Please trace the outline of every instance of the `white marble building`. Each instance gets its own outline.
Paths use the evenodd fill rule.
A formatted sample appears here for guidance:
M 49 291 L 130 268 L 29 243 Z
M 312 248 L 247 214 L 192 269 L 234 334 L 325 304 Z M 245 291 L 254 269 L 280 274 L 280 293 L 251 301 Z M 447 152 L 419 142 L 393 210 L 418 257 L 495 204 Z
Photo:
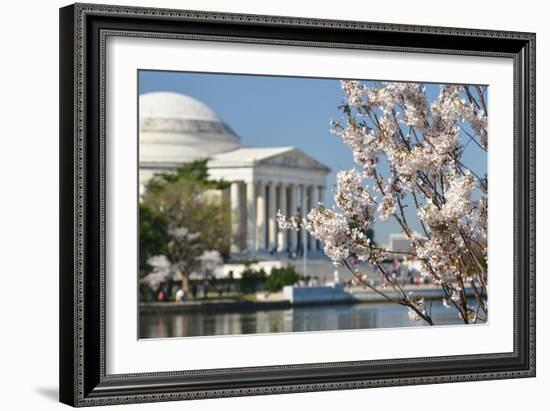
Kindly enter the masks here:
M 302 242 L 295 231 L 280 231 L 276 223 L 276 213 L 278 209 L 287 214 L 306 213 L 324 198 L 328 167 L 294 147 L 274 147 L 256 148 L 242 145 L 238 136 L 205 104 L 187 95 L 168 92 L 156 92 L 140 95 L 139 105 L 140 113 L 139 167 L 140 189 L 155 173 L 173 170 L 183 163 L 208 158 L 209 175 L 214 179 L 222 179 L 232 183 L 229 192 L 233 217 L 231 250 L 235 253 L 258 255 L 262 253 L 296 251 Z M 318 251 L 321 245 L 309 235 L 305 241 L 308 251 Z

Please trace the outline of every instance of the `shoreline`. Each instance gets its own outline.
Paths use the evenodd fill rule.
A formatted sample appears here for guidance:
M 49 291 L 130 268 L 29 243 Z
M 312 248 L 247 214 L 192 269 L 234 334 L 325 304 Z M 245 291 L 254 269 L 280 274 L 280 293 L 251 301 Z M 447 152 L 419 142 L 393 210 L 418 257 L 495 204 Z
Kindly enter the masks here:
M 391 303 L 375 292 L 362 290 L 358 291 L 351 290 L 349 300 L 338 301 L 332 300 L 323 300 L 294 303 L 286 299 L 263 301 L 236 301 L 228 300 L 224 301 L 216 300 L 195 300 L 179 302 L 151 302 L 139 303 L 140 314 L 174 314 L 194 312 L 247 312 L 277 310 L 289 309 L 294 307 L 315 306 L 346 305 L 351 305 L 369 303 Z M 423 297 L 427 300 L 433 300 L 445 297 L 443 292 L 440 288 L 432 287 L 423 287 L 405 288 L 405 291 L 409 291 L 414 290 L 416 294 Z M 466 293 L 468 297 L 474 296 L 472 290 L 468 287 Z M 396 292 L 389 291 L 385 293 L 391 297 L 396 297 Z

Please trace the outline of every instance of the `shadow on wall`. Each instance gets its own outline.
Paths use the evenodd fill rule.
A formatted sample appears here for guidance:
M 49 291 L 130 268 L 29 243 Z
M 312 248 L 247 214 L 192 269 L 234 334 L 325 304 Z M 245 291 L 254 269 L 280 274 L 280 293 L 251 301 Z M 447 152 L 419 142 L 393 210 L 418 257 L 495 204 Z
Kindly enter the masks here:
M 37 392 L 44 397 L 52 401 L 57 402 L 59 401 L 59 392 L 58 387 L 41 387 L 36 389 Z

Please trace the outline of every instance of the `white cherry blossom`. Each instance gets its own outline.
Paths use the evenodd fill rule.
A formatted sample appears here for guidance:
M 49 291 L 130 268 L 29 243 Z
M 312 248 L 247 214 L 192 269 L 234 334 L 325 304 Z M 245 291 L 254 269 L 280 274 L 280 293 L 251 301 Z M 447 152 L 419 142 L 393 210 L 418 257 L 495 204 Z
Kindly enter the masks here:
M 445 299 L 445 306 L 457 308 L 464 322 L 469 323 L 487 316 L 487 176 L 478 176 L 465 164 L 464 151 L 469 144 L 487 154 L 487 117 L 484 89 L 478 86 L 456 85 L 440 85 L 439 96 L 429 101 L 424 85 L 417 83 L 383 82 L 371 84 L 353 80 L 342 81 L 345 100 L 342 119 L 331 122 L 331 130 L 349 149 L 358 168 L 338 171 L 334 191 L 335 207 L 329 208 L 322 204 L 308 212 L 307 217 L 276 215 L 281 229 L 305 229 L 324 244 L 324 253 L 336 264 L 343 264 L 354 273 L 354 283 L 370 286 L 356 268 L 363 263 L 373 264 L 380 271 L 382 288 L 398 290 L 400 286 L 389 276 L 384 264 L 393 257 L 389 251 L 371 241 L 367 234 L 376 221 L 395 220 L 412 243 L 411 258 L 418 260 L 422 274 L 452 296 Z M 408 307 L 411 319 L 432 322 L 421 298 L 403 295 L 399 303 Z M 476 300 L 481 310 L 475 311 L 468 307 L 461 290 L 464 283 L 477 288 L 484 297 Z M 424 236 L 415 236 L 403 211 L 408 207 L 416 207 L 418 222 L 424 231 Z

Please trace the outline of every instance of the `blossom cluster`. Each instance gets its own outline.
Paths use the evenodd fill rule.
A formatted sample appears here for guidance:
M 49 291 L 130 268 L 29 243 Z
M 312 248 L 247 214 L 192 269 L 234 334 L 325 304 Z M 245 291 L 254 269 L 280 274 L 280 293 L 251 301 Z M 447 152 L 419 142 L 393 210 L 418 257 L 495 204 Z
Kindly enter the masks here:
M 363 173 L 354 169 L 350 170 L 338 172 L 336 185 L 334 191 L 337 208 L 327 208 L 322 205 L 311 210 L 304 219 L 298 216 L 283 216 L 280 211 L 276 214 L 280 229 L 297 229 L 302 226 L 315 238 L 321 241 L 324 245 L 324 252 L 336 265 L 350 257 L 362 261 L 379 262 L 385 257 L 373 246 L 366 233 L 374 221 L 377 204 L 365 184 Z
M 426 314 L 425 305 L 425 299 L 419 296 L 415 296 L 410 292 L 408 296 L 410 303 L 411 301 L 411 306 L 408 311 L 409 318 L 414 321 L 418 321 L 422 319 L 419 313 Z
M 312 209 L 304 219 L 278 215 L 281 228 L 304 228 L 314 237 L 324 243 L 324 251 L 334 263 L 367 261 L 373 264 L 381 264 L 390 254 L 373 244 L 365 234 L 376 221 L 396 220 L 410 239 L 413 247 L 413 255 L 422 262 L 423 274 L 452 292 L 459 290 L 456 279 L 471 281 L 475 272 L 483 278 L 487 259 L 487 177 L 480 177 L 464 164 L 463 152 L 469 143 L 487 152 L 487 117 L 484 90 L 479 86 L 441 85 L 438 96 L 430 101 L 423 84 L 413 83 L 386 82 L 371 86 L 355 80 L 341 81 L 345 99 L 342 120 L 331 122 L 331 130 L 351 151 L 355 162 L 359 168 L 338 172 L 334 192 L 335 208 L 328 208 L 323 205 Z M 417 238 L 409 227 L 403 211 L 406 206 L 417 208 L 417 217 L 424 231 L 423 238 Z M 423 300 L 412 297 L 407 299 L 411 317 L 422 318 L 425 313 Z M 468 320 L 470 315 L 465 302 L 461 300 L 463 317 Z
M 303 219 L 299 216 L 285 216 L 278 210 L 277 218 L 280 229 L 298 229 L 303 226 L 313 237 L 321 241 L 324 245 L 324 253 L 337 265 L 351 256 L 360 261 L 381 261 L 384 257 L 372 245 L 370 240 L 365 233 L 374 220 L 374 216 L 376 203 L 365 186 L 361 173 L 353 169 L 339 172 L 337 176 L 337 183 L 335 189 L 335 201 L 342 211 L 339 211 L 335 208 L 327 208 L 322 205 L 311 210 Z
M 168 230 L 169 238 L 166 255 L 157 255 L 150 257 L 147 261 L 148 265 L 152 267 L 152 271 L 145 276 L 142 281 L 148 284 L 151 288 L 155 289 L 161 284 L 172 279 L 175 275 L 188 269 L 188 262 L 185 257 L 192 253 L 200 257 L 201 251 L 197 243 L 201 233 L 193 233 L 186 227 L 175 227 Z

